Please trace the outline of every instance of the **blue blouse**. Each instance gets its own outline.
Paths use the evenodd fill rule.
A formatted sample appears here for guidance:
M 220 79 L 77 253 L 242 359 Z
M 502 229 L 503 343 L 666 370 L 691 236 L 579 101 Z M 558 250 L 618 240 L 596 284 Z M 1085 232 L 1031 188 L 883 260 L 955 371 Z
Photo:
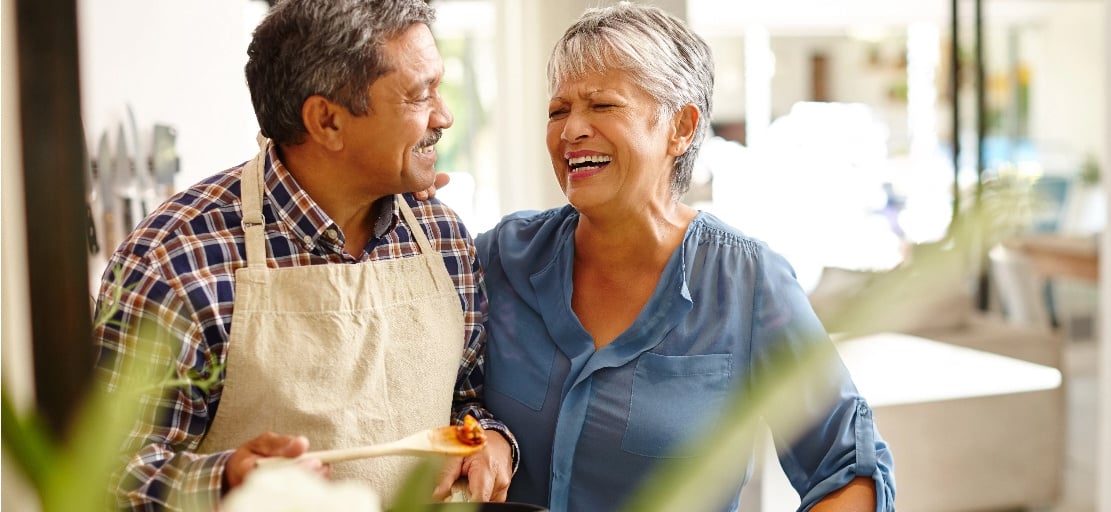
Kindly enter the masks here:
M 574 233 L 580 215 L 571 205 L 542 212 L 522 212 L 510 215 L 475 241 L 485 271 L 489 299 L 488 344 L 485 364 L 487 407 L 514 432 L 520 447 L 520 465 L 507 499 L 549 506 L 554 511 L 616 511 L 635 492 L 658 460 L 689 455 L 676 451 L 718 417 L 732 393 L 782 354 L 803 354 L 809 347 L 830 348 L 830 341 L 787 262 L 761 242 L 749 238 L 704 211 L 698 214 L 667 264 L 652 295 L 634 323 L 607 346 L 598 349 L 571 309 Z M 877 511 L 894 510 L 893 458 L 873 423 L 870 408 L 859 394 L 840 360 L 834 357 L 831 376 L 791 403 L 816 420 L 793 443 L 776 437 L 780 461 L 791 483 L 802 496 L 802 511 L 859 475 L 872 478 L 877 486 Z M 738 453 L 737 494 L 723 509 L 735 510 L 752 464 L 752 453 Z

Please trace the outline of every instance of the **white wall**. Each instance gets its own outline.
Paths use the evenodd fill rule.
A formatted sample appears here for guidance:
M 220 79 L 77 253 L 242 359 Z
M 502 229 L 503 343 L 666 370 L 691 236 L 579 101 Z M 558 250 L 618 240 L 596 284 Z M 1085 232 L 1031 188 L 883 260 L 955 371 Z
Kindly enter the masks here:
M 1101 160 L 1104 176 L 1108 176 L 1109 160 L 1103 149 L 1109 129 L 1105 117 L 1109 95 L 1107 75 L 1095 63 L 1104 62 L 1108 51 L 1104 35 L 1107 22 L 1103 14 L 1104 8 L 1099 2 L 1057 2 L 1053 14 L 1032 27 L 1029 48 L 1032 58 L 1030 129 L 1032 137 L 1047 148 L 1080 155 L 1092 154 Z
M 195 0 L 174 2 L 142 0 L 78 0 L 82 103 L 86 137 L 92 155 L 103 131 L 108 130 L 114 148 L 118 126 L 127 121 L 127 109 L 130 104 L 141 134 L 142 162 L 147 158 L 149 133 L 145 133 L 155 122 L 175 126 L 182 169 L 175 181 L 179 189 L 249 158 L 257 148 L 254 138 L 257 128 L 243 73 L 250 33 L 267 4 L 251 0 Z
M 547 56 L 559 35 L 555 27 L 565 27 L 573 20 L 568 12 L 557 9 L 558 3 L 539 0 L 497 0 L 500 34 L 498 64 L 500 83 L 498 109 L 494 114 L 499 139 L 505 143 L 498 146 L 499 202 L 503 213 L 527 209 L 544 209 L 565 203 L 562 193 L 555 181 L 545 145 L 546 113 L 548 96 L 545 75 Z
M 1097 396 L 1103 399 L 1097 401 L 1098 415 L 1098 434 L 1096 487 L 1098 494 L 1096 498 L 1097 509 L 1102 512 L 1111 512 L 1111 322 L 1111 259 L 1111 236 L 1105 232 L 1102 237 L 1100 265 L 1100 311 L 1097 329 L 1100 342 L 1098 369 L 1098 382 Z M 1111 1 L 1104 0 L 1105 9 L 1103 16 L 1104 79 L 1111 83 Z M 1111 103 L 1104 94 L 1104 125 L 1103 152 L 1104 162 L 1111 162 Z M 1108 166 L 1105 165 L 1102 183 L 1105 197 L 1111 198 L 1111 180 L 1108 176 Z

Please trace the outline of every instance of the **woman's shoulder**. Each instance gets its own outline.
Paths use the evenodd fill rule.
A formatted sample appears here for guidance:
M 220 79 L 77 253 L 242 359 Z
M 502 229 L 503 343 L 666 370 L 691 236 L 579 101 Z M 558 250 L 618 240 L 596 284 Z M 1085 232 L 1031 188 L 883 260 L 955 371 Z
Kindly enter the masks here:
M 536 243 L 569 229 L 573 230 L 578 218 L 578 213 L 571 205 L 544 210 L 526 210 L 514 212 L 506 215 L 492 228 L 475 238 L 497 239 L 499 244 L 505 243 L 513 240 L 518 240 L 526 244 Z
M 739 229 L 726 223 L 711 213 L 704 211 L 700 211 L 691 224 L 691 238 L 700 245 L 734 246 L 753 253 L 759 253 L 770 250 L 764 241 L 746 234 Z
M 557 251 L 566 237 L 572 235 L 578 219 L 578 212 L 569 205 L 542 211 L 531 210 L 514 212 L 505 216 L 492 228 L 475 236 L 475 242 L 480 257 L 484 262 L 507 255 L 511 259 L 523 261 L 545 259 Z
M 554 226 L 561 225 L 567 221 L 573 219 L 577 220 L 578 212 L 570 204 L 545 210 L 523 210 L 508 214 L 499 221 L 495 229 L 521 230 L 550 228 Z
M 745 234 L 739 229 L 724 222 L 707 212 L 700 212 L 691 225 L 685 245 L 684 260 L 693 268 L 712 268 L 720 272 L 748 272 L 763 275 L 765 280 L 786 277 L 795 280 L 795 269 L 784 256 L 761 239 Z

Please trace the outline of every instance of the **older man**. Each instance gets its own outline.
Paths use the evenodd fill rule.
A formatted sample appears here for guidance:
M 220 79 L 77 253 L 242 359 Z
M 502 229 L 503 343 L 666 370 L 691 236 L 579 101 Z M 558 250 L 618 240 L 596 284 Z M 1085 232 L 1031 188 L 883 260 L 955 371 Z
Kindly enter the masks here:
M 451 482 L 464 475 L 476 500 L 503 500 L 516 462 L 516 444 L 508 430 L 482 406 L 485 295 L 472 241 L 455 213 L 436 200 L 420 201 L 413 195 L 434 183 L 435 144 L 453 119 L 438 91 L 444 68 L 429 27 L 435 12 L 421 0 L 287 0 L 278 3 L 254 33 L 245 73 L 262 134 L 259 155 L 175 195 L 143 221 L 115 251 L 103 281 L 98 310 L 112 312 L 112 321 L 97 326 L 98 373 L 111 389 L 124 385 L 125 366 L 153 342 L 138 326 L 152 320 L 173 344 L 164 361 L 177 373 L 215 376 L 215 386 L 181 386 L 144 402 L 144 413 L 129 435 L 129 458 L 116 481 L 118 505 L 143 510 L 196 506 L 216 508 L 223 493 L 238 486 L 263 457 L 302 455 L 309 448 L 351 447 L 395 439 L 474 414 L 491 434 L 486 449 L 464 459 L 449 459 L 435 495 L 445 495 Z M 368 481 L 388 501 L 412 461 L 404 458 L 379 458 L 327 466 L 314 459 L 304 463 L 322 473 Z

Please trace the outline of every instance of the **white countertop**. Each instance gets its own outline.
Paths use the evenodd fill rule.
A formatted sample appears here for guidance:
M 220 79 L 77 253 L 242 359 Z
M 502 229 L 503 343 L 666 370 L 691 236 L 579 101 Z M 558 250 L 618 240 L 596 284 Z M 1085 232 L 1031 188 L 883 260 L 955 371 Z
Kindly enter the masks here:
M 996 354 L 899 333 L 879 333 L 871 335 L 838 341 L 836 345 L 861 394 L 874 407 L 1017 393 L 1053 389 L 1061 386 L 1062 376 L 1058 369 Z

